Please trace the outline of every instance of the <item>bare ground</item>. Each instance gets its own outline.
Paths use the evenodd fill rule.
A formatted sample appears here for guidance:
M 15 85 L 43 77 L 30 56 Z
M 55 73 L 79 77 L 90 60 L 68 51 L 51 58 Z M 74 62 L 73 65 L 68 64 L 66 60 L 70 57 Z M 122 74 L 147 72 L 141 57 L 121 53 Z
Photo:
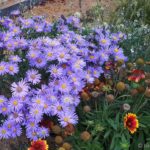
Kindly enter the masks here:
M 46 0 L 48 1 L 44 4 L 39 6 L 36 6 L 32 9 L 26 12 L 25 15 L 27 17 L 31 16 L 35 16 L 40 15 L 45 16 L 51 21 L 58 18 L 58 17 L 62 15 L 62 14 L 66 16 L 74 14 L 75 12 L 79 12 L 83 14 L 85 14 L 87 10 L 91 9 L 92 7 L 97 5 L 98 4 L 99 4 L 104 7 L 105 11 L 104 10 L 104 15 L 107 17 L 111 16 L 110 15 L 115 9 L 117 5 L 116 2 L 116 0 Z

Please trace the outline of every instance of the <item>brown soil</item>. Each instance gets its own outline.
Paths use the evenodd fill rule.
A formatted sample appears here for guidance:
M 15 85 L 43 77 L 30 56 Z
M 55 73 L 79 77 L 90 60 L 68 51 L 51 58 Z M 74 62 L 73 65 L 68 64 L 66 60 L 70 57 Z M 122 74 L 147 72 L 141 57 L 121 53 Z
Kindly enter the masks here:
M 105 11 L 103 12 L 106 14 L 104 14 L 107 18 L 111 13 L 111 12 L 115 10 L 116 6 L 115 0 L 47 0 L 47 2 L 42 4 L 43 5 L 37 6 L 36 6 L 32 9 L 26 12 L 25 15 L 26 17 L 42 15 L 42 16 L 46 16 L 48 19 L 48 20 L 52 21 L 52 20 L 56 19 L 62 15 L 62 14 L 66 16 L 74 14 L 76 12 L 82 12 L 80 13 L 85 14 L 86 11 L 90 9 L 94 6 L 95 6 L 99 3 L 100 5 L 104 7 Z

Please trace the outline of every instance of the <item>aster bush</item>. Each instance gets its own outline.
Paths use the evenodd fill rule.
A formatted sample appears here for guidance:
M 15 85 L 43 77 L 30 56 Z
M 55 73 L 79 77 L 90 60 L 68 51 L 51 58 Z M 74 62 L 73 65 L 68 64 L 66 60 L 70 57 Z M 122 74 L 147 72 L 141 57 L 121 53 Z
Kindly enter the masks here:
M 0 60 L 0 83 L 1 89 L 0 94 L 0 112 L 1 116 L 0 137 L 2 139 L 14 138 L 21 135 L 25 130 L 27 138 L 35 141 L 49 136 L 49 128 L 43 127 L 43 122 L 50 118 L 56 122 L 59 122 L 62 127 L 66 127 L 70 124 L 75 126 L 78 122 L 78 116 L 76 112 L 76 108 L 80 102 L 80 93 L 87 83 L 91 84 L 105 71 L 104 64 L 110 60 L 114 62 L 122 61 L 123 62 L 127 60 L 123 53 L 123 51 L 118 43 L 124 39 L 125 35 L 121 32 L 111 33 L 108 28 L 104 27 L 91 30 L 87 33 L 82 27 L 78 18 L 72 16 L 68 18 L 62 16 L 56 23 L 48 23 L 43 17 L 24 18 L 20 16 L 16 15 L 12 18 L 14 19 L 8 17 L 0 18 L 0 51 L 1 55 Z

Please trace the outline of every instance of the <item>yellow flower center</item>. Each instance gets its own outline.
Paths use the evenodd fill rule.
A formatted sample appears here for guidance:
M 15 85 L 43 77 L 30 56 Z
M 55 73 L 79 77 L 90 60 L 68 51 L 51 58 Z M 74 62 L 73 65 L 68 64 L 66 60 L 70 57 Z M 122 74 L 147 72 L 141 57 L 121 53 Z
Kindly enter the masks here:
M 18 44 L 18 42 L 14 42 L 15 46 L 19 45 Z
M 59 58 L 64 58 L 65 55 L 63 53 L 59 55 L 61 57 Z
M 72 79 L 75 83 L 77 80 L 74 76 Z
M 14 106 L 17 106 L 18 105 L 18 101 L 16 99 L 13 103 Z
M 10 71 L 14 71 L 14 67 L 12 66 L 10 66 L 9 69 Z
M 34 58 L 35 58 L 35 54 L 31 54 L 31 57 Z
M 10 43 L 6 46 L 11 47 L 12 47 L 12 43 L 11 45 Z
M 31 122 L 30 125 L 32 127 L 36 126 L 35 125 L 34 122 Z
M 5 101 L 2 99 L 0 99 L 0 103 L 3 103 Z
M 117 48 L 113 51 L 118 52 L 120 50 Z
M 37 99 L 36 102 L 37 104 L 41 104 L 41 100 L 39 99 Z
M 3 129 L 1 132 L 2 134 L 6 134 L 6 130 Z
M 61 85 L 62 89 L 66 89 L 67 87 L 67 85 L 65 83 Z
M 91 59 L 95 59 L 94 58 L 93 54 L 92 56 L 90 56 Z
M 113 39 L 116 40 L 117 40 L 117 37 L 114 36 Z
M 62 109 L 61 105 L 60 107 L 59 105 L 57 108 L 58 111 L 61 111 Z
M 66 97 L 65 100 L 65 102 L 70 102 L 70 98 L 68 97 Z
M 52 57 L 53 54 L 50 52 L 46 55 L 48 55 L 48 57 Z
M 0 71 L 3 71 L 4 70 L 4 66 L 0 66 Z
M 25 25 L 29 25 L 29 22 L 27 21 L 26 20 Z
M 40 112 L 37 110 L 35 110 L 34 113 L 36 115 Z
M 69 118 L 67 117 L 65 117 L 64 120 L 65 122 L 69 122 Z
M 104 39 L 100 41 L 103 43 L 104 45 L 107 41 Z
M 52 73 L 58 73 L 58 71 L 55 67 L 52 71 L 54 72 Z
M 44 104 L 44 108 L 47 109 L 48 107 L 48 105 L 46 104 Z
M 18 31 L 15 27 L 13 31 L 15 33 Z
M 5 107 L 3 107 L 2 110 L 4 112 L 8 109 Z

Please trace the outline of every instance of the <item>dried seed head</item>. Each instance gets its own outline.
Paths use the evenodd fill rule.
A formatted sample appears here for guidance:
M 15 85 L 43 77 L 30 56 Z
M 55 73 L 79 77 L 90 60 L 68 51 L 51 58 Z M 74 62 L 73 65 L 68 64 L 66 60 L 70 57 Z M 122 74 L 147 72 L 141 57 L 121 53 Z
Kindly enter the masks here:
M 55 143 L 59 145 L 63 143 L 63 138 L 60 136 L 56 136 L 55 139 Z
M 106 95 L 106 100 L 109 102 L 114 102 L 115 99 L 114 95 L 110 94 L 108 95 Z
M 83 141 L 87 141 L 91 138 L 91 134 L 89 132 L 85 131 L 81 133 L 80 137 Z
M 125 82 L 118 82 L 116 86 L 116 89 L 119 91 L 124 91 L 126 87 L 124 83 Z
M 91 111 L 91 107 L 87 105 L 83 107 L 83 111 L 87 113 Z

